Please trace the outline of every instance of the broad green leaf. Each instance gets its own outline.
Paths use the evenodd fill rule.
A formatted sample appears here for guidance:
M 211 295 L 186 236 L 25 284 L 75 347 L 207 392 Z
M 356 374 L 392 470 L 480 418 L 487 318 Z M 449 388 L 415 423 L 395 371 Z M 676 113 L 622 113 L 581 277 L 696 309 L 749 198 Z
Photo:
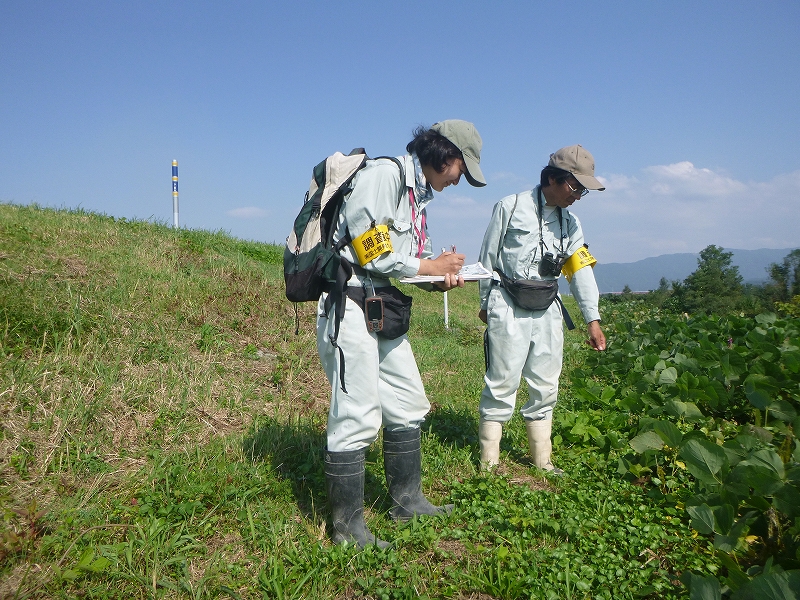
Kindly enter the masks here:
M 618 401 L 618 406 L 623 409 L 629 412 L 640 412 L 643 408 L 643 404 L 638 394 L 632 393 Z
M 730 533 L 732 528 L 733 528 L 735 512 L 734 507 L 729 504 L 722 504 L 724 505 L 714 507 L 713 509 L 714 519 L 716 524 L 714 532 L 726 535 Z
M 698 402 L 710 405 L 710 406 L 715 407 L 718 403 L 718 399 L 708 394 L 705 389 L 690 389 L 686 398 L 696 403 Z
M 83 569 L 94 573 L 98 573 L 102 572 L 107 569 L 111 562 L 108 558 L 102 556 L 99 557 L 90 564 Z
M 732 440 L 739 444 L 742 448 L 748 452 L 754 449 L 758 446 L 758 440 L 754 436 L 747 434 L 749 433 L 742 432 Z
M 685 367 L 692 370 L 697 370 L 698 364 L 696 360 L 685 355 L 681 353 L 677 353 L 673 359 L 674 363 Z
M 794 351 L 787 351 L 782 354 L 782 362 L 790 372 L 794 373 L 798 373 L 800 370 L 800 352 Z
M 93 548 L 87 548 L 82 554 L 77 566 L 81 569 L 85 569 L 89 566 L 93 559 L 95 554 Z
M 606 386 L 603 390 L 600 399 L 605 403 L 607 403 L 615 397 L 616 391 L 614 387 L 610 386 Z
M 577 436 L 583 436 L 586 431 L 586 425 L 583 423 L 576 423 L 570 430 L 570 434 Z
M 728 572 L 728 577 L 721 580 L 732 589 L 731 590 L 735 591 L 750 581 L 750 578 L 742 570 L 738 563 L 727 553 L 717 553 L 717 557 Z
M 775 571 L 757 576 L 741 587 L 731 596 L 731 600 L 798 600 L 800 592 L 800 569 L 780 572 Z
M 574 390 L 575 396 L 591 404 L 599 402 L 599 397 L 586 387 L 579 387 Z
M 668 385 L 675 384 L 678 378 L 677 368 L 673 367 L 669 367 L 660 372 L 658 380 L 658 385 Z
M 752 389 L 748 392 L 746 392 L 746 396 L 752 405 L 760 410 L 765 409 L 770 404 L 772 397 L 765 391 L 761 389 Z
M 783 462 L 778 454 L 772 449 L 763 449 L 754 452 L 750 458 L 746 459 L 743 463 L 761 467 L 771 472 L 776 479 L 783 479 L 785 476 L 785 470 Z
M 705 416 L 695 403 L 691 402 L 685 402 L 685 408 L 684 417 L 687 421 L 694 422 L 700 421 L 705 419 Z
M 726 351 L 720 358 L 720 365 L 726 378 L 726 383 L 738 380 L 740 375 L 747 371 L 747 366 L 742 356 L 740 356 L 736 351 Z
M 728 461 L 724 449 L 707 440 L 694 438 L 684 442 L 679 453 L 686 463 L 688 469 L 693 476 L 707 483 L 720 483 L 721 477 L 728 466 Z
M 752 507 L 757 509 L 762 512 L 768 511 L 773 505 L 766 499 L 762 497 L 757 496 L 749 495 L 749 486 L 748 489 L 748 496 L 745 500 L 745 504 Z M 726 484 L 726 490 L 729 489 Z
M 777 318 L 776 313 L 761 313 L 755 317 L 756 322 L 766 325 L 770 325 L 776 322 Z
M 711 380 L 709 385 L 706 389 L 706 392 L 712 397 L 716 396 L 717 400 L 721 402 L 727 401 L 731 393 L 725 387 L 721 381 L 715 379 Z
M 702 504 L 698 506 L 689 506 L 686 510 L 692 518 L 691 523 L 691 527 L 702 534 L 710 534 L 714 532 L 715 528 L 715 521 L 712 509 L 706 504 Z
M 744 380 L 744 389 L 745 395 L 753 406 L 761 410 L 770 405 L 777 390 L 774 379 L 770 377 L 756 373 L 752 373 Z
M 768 408 L 771 415 L 785 422 L 792 422 L 797 417 L 797 413 L 792 405 L 784 400 L 776 400 L 771 403 Z
M 737 546 L 741 537 L 750 515 L 755 513 L 749 513 L 749 515 L 741 518 L 725 533 L 717 533 L 714 537 L 714 547 L 725 552 L 733 552 Z M 731 513 L 730 515 L 732 520 L 732 514 L 733 508 L 730 507 Z M 715 517 L 718 511 L 715 508 Z M 720 525 L 718 521 L 718 526 Z
M 682 417 L 685 413 L 685 402 L 678 400 L 672 400 L 665 401 L 664 407 L 667 413 L 675 417 Z
M 653 426 L 656 433 L 658 434 L 665 444 L 672 448 L 678 448 L 683 438 L 682 434 L 678 428 L 672 423 L 668 421 L 656 421 Z
M 764 443 L 769 444 L 772 440 L 774 436 L 771 432 L 763 428 L 752 425 L 746 425 L 741 428 L 742 433 L 749 435 L 755 438 Z
M 773 504 L 776 509 L 788 516 L 792 520 L 800 516 L 800 490 L 793 485 L 787 484 L 780 488 L 773 496 Z
M 734 466 L 740 461 L 748 457 L 750 453 L 756 446 L 758 442 L 755 437 L 745 434 L 740 434 L 733 439 L 727 441 L 722 445 L 728 457 L 730 466 Z
M 748 458 L 740 462 L 735 469 L 734 478 L 745 483 L 752 488 L 754 495 L 767 496 L 774 494 L 784 485 L 783 480 L 785 475 L 783 464 L 779 456 L 771 449 L 763 449 L 755 452 Z
M 700 533 L 707 534 L 713 533 L 724 535 L 730 534 L 734 524 L 734 507 L 729 504 L 723 504 L 718 506 L 710 507 L 707 503 L 696 506 L 690 506 L 686 509 L 692 518 L 691 526 Z
M 664 446 L 664 442 L 658 434 L 652 431 L 648 431 L 633 438 L 629 443 L 633 450 L 640 454 L 648 450 L 659 450 Z
M 721 590 L 718 580 L 713 576 L 704 576 L 687 571 L 681 576 L 681 580 L 689 589 L 690 593 L 689 600 L 720 600 L 721 596 Z
M 604 437 L 602 433 L 597 427 L 593 426 L 587 426 L 586 431 L 590 436 L 596 440 L 600 440 Z

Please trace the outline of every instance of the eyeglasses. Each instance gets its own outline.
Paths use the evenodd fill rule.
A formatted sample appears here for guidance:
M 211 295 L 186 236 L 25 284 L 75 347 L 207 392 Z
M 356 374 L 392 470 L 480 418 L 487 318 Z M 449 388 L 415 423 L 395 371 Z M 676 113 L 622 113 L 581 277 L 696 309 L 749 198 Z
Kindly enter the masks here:
M 577 189 L 573 188 L 567 180 L 566 183 L 572 195 L 576 195 L 580 198 L 584 197 L 585 195 L 589 193 L 589 190 L 585 188 Z

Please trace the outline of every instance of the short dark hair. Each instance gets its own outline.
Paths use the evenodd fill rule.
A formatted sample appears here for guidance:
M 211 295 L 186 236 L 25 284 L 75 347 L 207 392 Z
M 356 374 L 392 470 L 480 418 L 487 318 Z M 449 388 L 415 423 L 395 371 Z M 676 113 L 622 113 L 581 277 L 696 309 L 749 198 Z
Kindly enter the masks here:
M 540 184 L 542 188 L 549 187 L 549 182 L 550 176 L 554 178 L 557 185 L 562 185 L 570 175 L 570 172 L 553 166 L 547 166 L 541 171 Z
M 442 173 L 449 162 L 455 159 L 463 159 L 463 154 L 449 139 L 437 132 L 423 126 L 419 126 L 413 132 L 413 138 L 406 146 L 407 152 L 416 154 L 421 164 L 425 166 L 432 166 L 437 173 Z

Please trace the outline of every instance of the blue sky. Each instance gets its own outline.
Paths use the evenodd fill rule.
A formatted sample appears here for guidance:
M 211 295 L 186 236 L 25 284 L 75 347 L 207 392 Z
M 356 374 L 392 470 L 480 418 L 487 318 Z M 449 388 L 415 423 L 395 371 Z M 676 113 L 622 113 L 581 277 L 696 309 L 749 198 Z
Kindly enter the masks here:
M 4 2 L 0 3 L 0 201 L 85 209 L 122 217 L 172 222 L 171 160 L 179 160 L 181 226 L 225 230 L 238 237 L 283 244 L 308 185 L 313 165 L 332 152 L 363 145 L 371 155 L 401 154 L 415 126 L 453 117 L 474 122 L 485 141 L 481 165 L 489 183 L 481 190 L 462 183 L 437 196 L 429 210 L 429 228 L 436 247 L 454 244 L 474 262 L 493 204 L 503 196 L 532 188 L 552 151 L 578 142 L 591 151 L 607 191 L 590 194 L 572 207 L 599 262 L 626 262 L 673 252 L 697 252 L 709 244 L 738 249 L 797 247 L 800 205 L 800 3 L 794 2 L 369 2 Z

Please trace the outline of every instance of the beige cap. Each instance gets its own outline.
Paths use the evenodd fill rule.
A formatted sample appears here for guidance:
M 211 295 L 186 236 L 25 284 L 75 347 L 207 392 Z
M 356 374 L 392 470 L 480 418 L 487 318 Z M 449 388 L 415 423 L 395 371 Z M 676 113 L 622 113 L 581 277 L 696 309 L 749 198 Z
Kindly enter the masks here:
M 446 120 L 433 124 L 431 129 L 445 137 L 457 147 L 462 153 L 467 171 L 465 177 L 472 186 L 480 187 L 485 186 L 486 182 L 479 165 L 482 142 L 481 137 L 472 123 L 461 120 Z
M 574 145 L 562 148 L 550 155 L 548 166 L 555 167 L 570 172 L 580 184 L 584 186 L 586 189 L 603 191 L 605 188 L 599 180 L 594 177 L 594 171 L 595 165 L 593 156 L 586 149 L 579 145 Z

